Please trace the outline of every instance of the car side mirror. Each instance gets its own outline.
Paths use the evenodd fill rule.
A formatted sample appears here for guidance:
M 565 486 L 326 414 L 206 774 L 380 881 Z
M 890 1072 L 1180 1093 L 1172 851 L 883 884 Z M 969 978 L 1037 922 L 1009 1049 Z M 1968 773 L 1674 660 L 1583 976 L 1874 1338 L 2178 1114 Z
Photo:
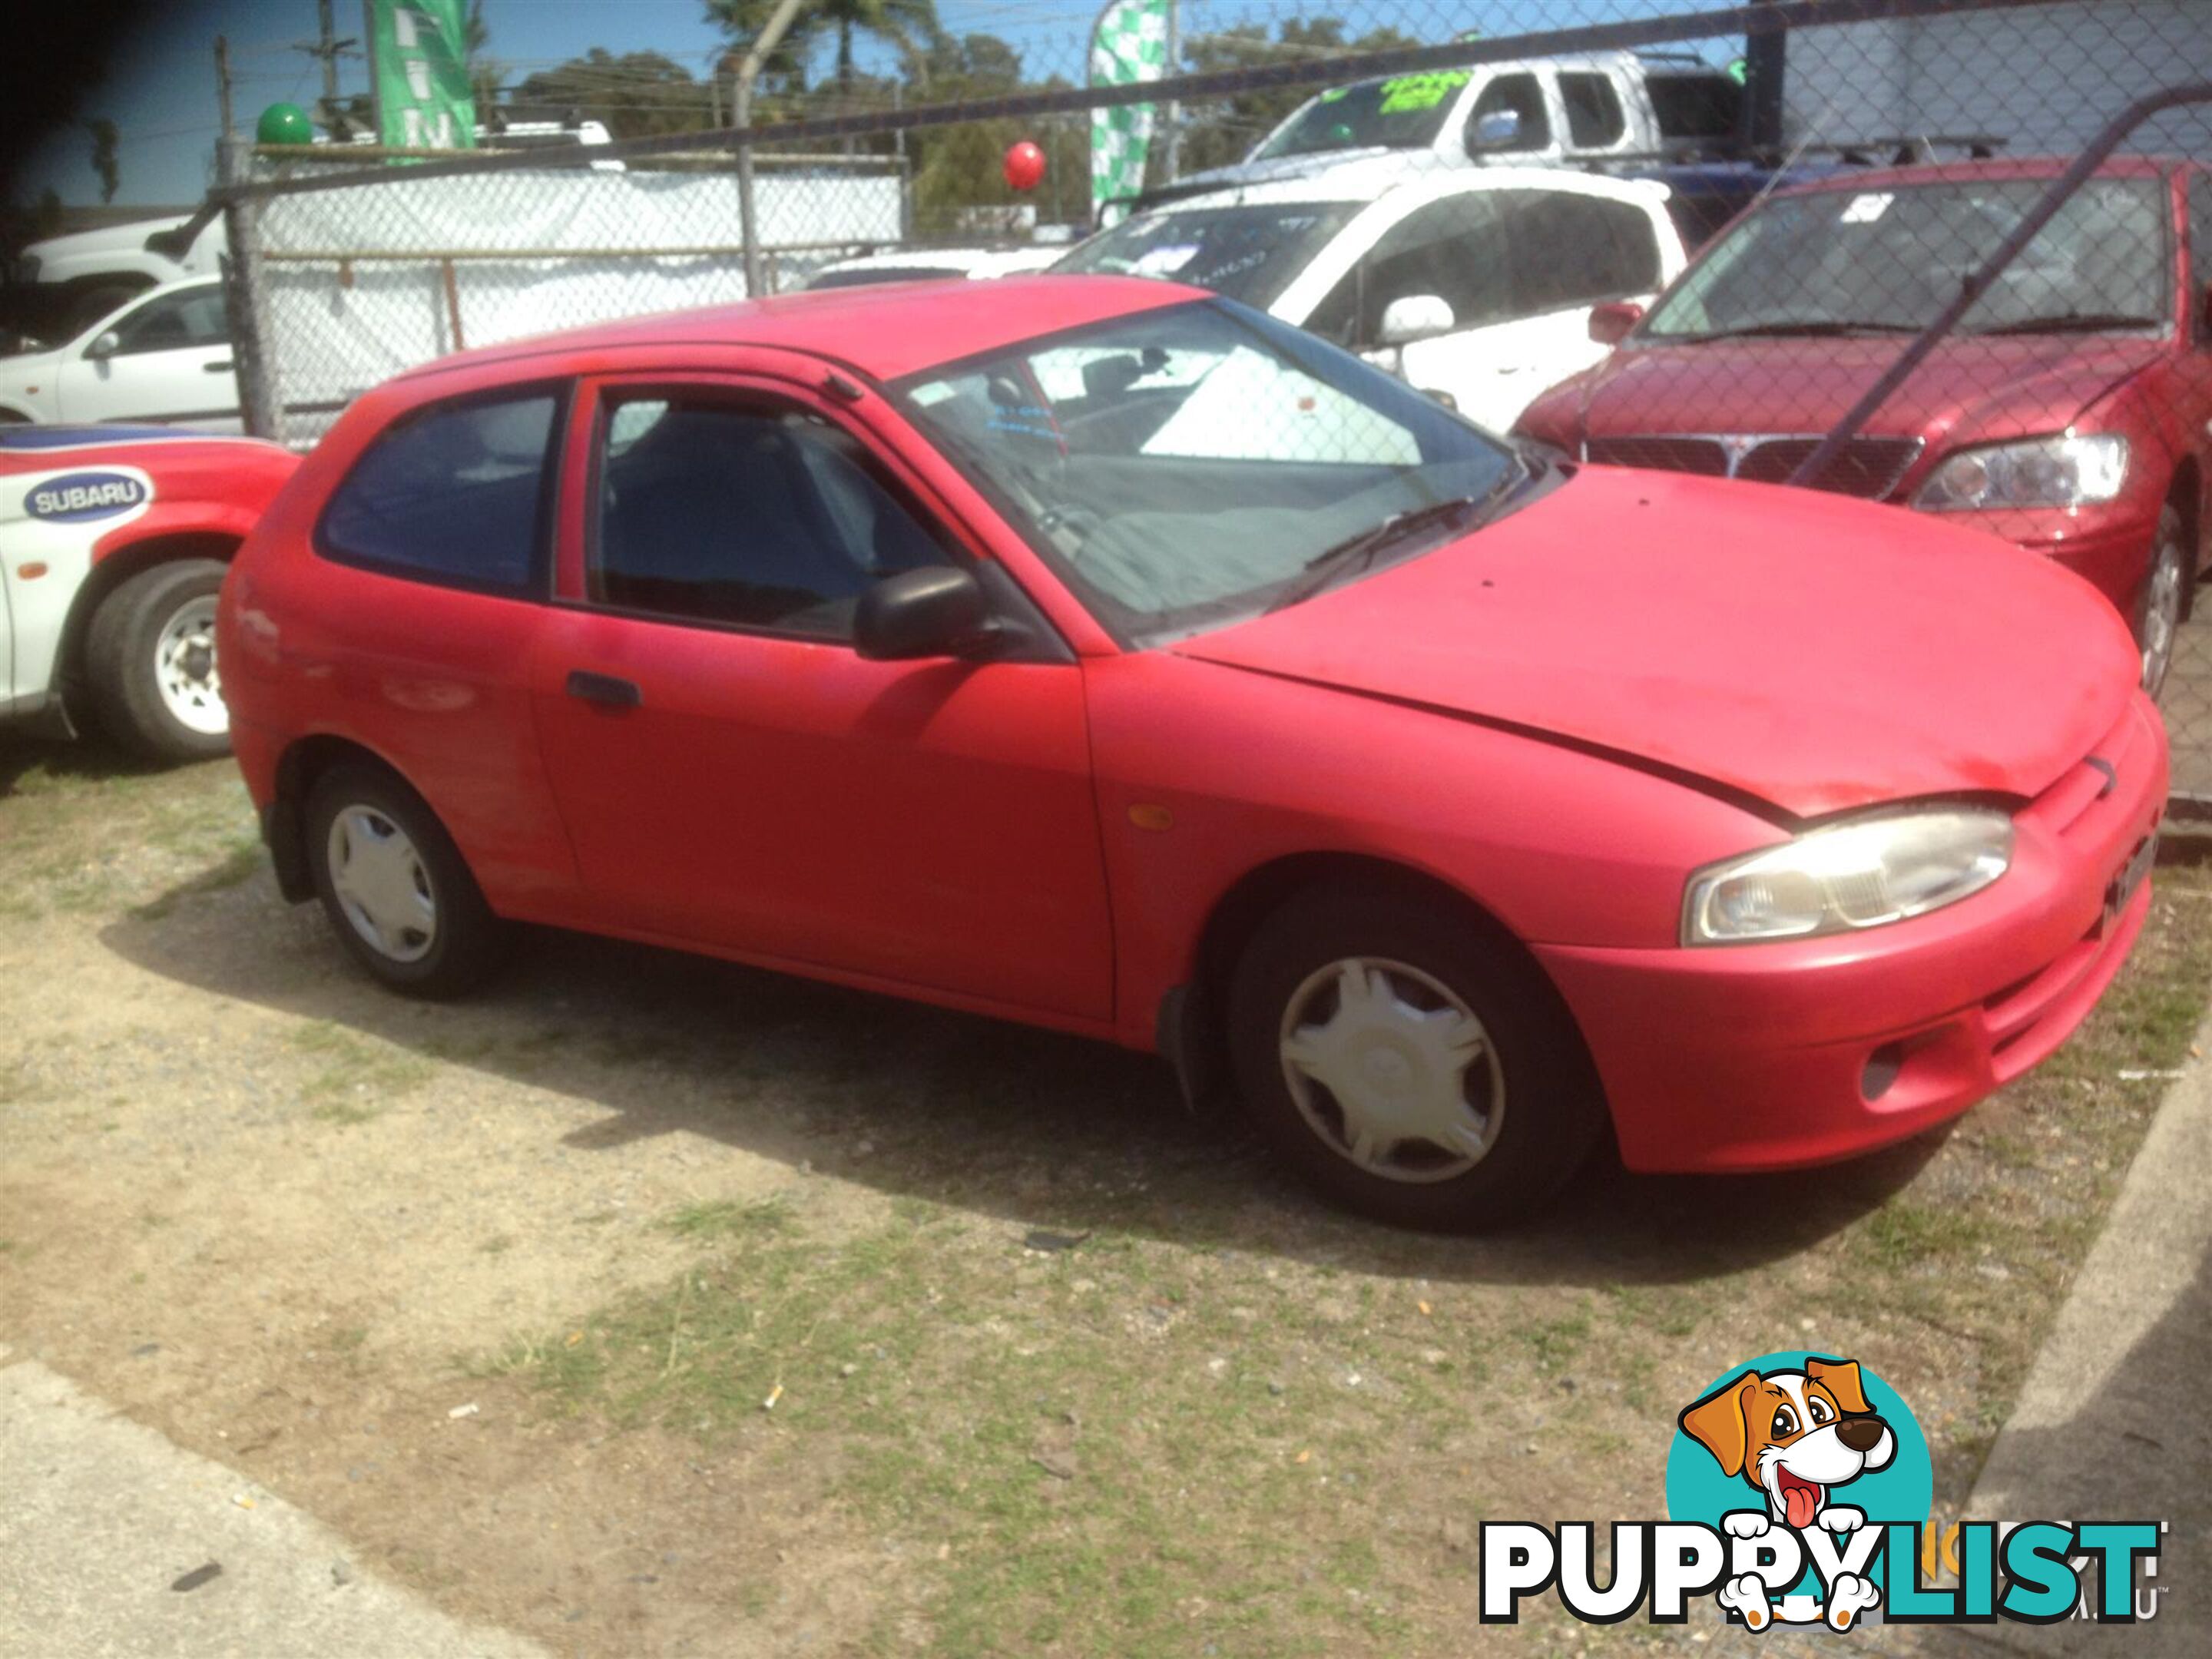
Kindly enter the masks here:
M 1404 295 L 1389 302 L 1382 313 L 1379 326 L 1379 343 L 1387 345 L 1400 345 L 1449 332 L 1455 328 L 1456 319 L 1450 305 L 1440 296 L 1431 294 Z
M 863 659 L 882 661 L 984 654 L 998 632 L 990 602 L 975 575 L 963 568 L 933 566 L 899 573 L 879 580 L 860 595 L 854 619 L 854 645 Z
M 1509 108 L 1492 111 L 1478 115 L 1474 125 L 1470 150 L 1476 153 L 1509 149 L 1517 144 L 1521 137 L 1522 122 L 1519 111 Z
M 1591 342 L 1607 346 L 1616 345 L 1631 332 L 1645 314 L 1644 305 L 1631 301 L 1614 301 L 1595 306 L 1590 312 L 1588 323 L 1588 334 Z
M 108 330 L 97 336 L 87 347 L 83 355 L 88 360 L 97 361 L 105 360 L 117 354 L 120 350 L 121 341 L 117 331 Z

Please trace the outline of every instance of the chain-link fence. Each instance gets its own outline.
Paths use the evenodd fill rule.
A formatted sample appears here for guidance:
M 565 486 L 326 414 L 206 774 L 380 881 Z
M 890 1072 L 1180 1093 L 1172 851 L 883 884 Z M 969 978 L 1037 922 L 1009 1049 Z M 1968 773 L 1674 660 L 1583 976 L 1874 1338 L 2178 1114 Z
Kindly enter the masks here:
M 1532 0 L 1463 14 L 1364 0 L 1325 12 L 1182 0 L 1158 58 L 1168 78 L 1099 86 L 1091 16 L 1025 10 L 1008 34 L 937 35 L 871 72 L 848 53 L 810 84 L 805 45 L 769 55 L 752 129 L 670 133 L 557 155 L 441 158 L 262 152 L 229 194 L 246 402 L 258 428 L 305 443 L 367 385 L 444 352 L 594 320 L 809 286 L 1044 267 L 1169 278 L 1223 293 L 1381 364 L 1483 425 L 1544 442 L 1577 459 L 1820 488 L 1942 519 L 2074 568 L 2105 592 L 2136 638 L 2174 734 L 2177 795 L 2212 800 L 2212 617 L 2191 617 L 2212 508 L 2212 110 L 2185 102 L 2151 115 L 2077 179 L 2069 164 L 2146 94 L 2212 78 L 2212 35 L 2200 0 L 1802 0 L 1727 8 Z M 1862 405 L 1909 351 L 1911 370 Z

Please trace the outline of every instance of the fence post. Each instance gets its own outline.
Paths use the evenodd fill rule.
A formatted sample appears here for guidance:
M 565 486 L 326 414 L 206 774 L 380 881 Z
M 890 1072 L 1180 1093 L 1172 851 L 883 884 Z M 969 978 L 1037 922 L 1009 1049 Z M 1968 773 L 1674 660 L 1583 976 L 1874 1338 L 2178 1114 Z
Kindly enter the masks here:
M 283 418 L 266 347 L 270 337 L 258 223 L 259 204 L 243 189 L 251 179 L 250 149 L 232 127 L 228 40 L 217 40 L 220 100 L 224 118 L 218 144 L 219 179 L 224 191 L 223 216 L 228 250 L 224 294 L 242 425 L 248 434 L 282 442 Z

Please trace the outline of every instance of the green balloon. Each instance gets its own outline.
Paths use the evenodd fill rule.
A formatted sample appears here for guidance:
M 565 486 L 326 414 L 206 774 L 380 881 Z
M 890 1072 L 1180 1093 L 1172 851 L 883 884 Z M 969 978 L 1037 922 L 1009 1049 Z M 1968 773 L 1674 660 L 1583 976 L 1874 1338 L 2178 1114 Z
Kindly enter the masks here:
M 256 131 L 257 143 L 266 145 L 306 145 L 313 142 L 313 128 L 307 113 L 296 103 L 277 102 L 267 106 L 259 116 Z

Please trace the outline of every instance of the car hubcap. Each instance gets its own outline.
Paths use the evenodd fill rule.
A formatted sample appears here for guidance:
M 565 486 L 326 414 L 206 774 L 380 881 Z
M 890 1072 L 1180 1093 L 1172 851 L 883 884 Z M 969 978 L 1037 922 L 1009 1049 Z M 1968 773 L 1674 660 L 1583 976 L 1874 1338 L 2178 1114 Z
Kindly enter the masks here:
M 1430 1182 L 1457 1176 L 1481 1161 L 1495 1144 L 1504 1115 L 1504 1082 L 1495 1051 L 1481 1023 L 1464 1001 L 1434 977 L 1403 963 L 1358 957 L 1332 963 L 1310 976 L 1288 1000 L 1281 1027 L 1279 1049 L 1285 1085 L 1309 1127 L 1330 1149 L 1370 1174 L 1403 1182 Z
M 163 703 L 173 717 L 191 732 L 216 736 L 228 731 L 228 714 L 222 698 L 215 650 L 216 599 L 208 596 L 190 600 L 173 613 L 159 635 L 155 649 L 155 679 Z
M 428 952 L 435 939 L 436 905 L 426 869 L 414 844 L 394 822 L 374 808 L 355 805 L 341 811 L 332 822 L 326 847 L 332 889 L 347 919 L 362 939 L 384 956 L 398 963 L 418 961 Z
M 2184 556 L 2181 548 L 2170 543 L 2161 548 L 2146 595 L 2141 640 L 2143 688 L 2154 695 L 2160 688 L 2171 660 L 2182 606 L 2184 583 Z

